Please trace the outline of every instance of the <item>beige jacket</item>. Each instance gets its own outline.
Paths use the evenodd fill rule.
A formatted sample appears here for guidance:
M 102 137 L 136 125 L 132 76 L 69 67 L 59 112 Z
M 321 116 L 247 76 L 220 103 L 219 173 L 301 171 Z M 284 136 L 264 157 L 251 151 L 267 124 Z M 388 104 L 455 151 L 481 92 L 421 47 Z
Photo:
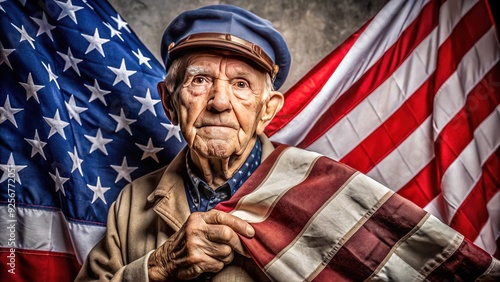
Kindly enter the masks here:
M 187 219 L 190 213 L 186 197 L 183 178 L 183 171 L 185 167 L 185 155 L 187 150 L 185 147 L 168 166 L 135 180 L 123 189 L 115 202 L 111 205 L 108 216 L 106 233 L 104 237 L 90 252 L 75 281 L 148 281 L 147 264 L 149 255 L 166 241 L 168 237 L 179 229 Z M 265 275 L 252 260 L 236 254 L 234 261 L 218 273 L 214 274 L 201 275 L 197 280 L 228 281 L 263 281 L 268 280 Z M 266 136 L 259 136 L 263 144 L 262 161 L 275 149 Z

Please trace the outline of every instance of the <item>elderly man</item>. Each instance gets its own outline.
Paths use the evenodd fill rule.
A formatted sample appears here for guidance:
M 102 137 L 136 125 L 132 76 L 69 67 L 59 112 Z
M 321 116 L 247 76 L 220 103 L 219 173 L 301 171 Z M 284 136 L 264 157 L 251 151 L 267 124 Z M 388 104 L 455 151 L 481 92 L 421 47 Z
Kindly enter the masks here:
M 165 81 L 158 83 L 158 89 L 167 115 L 173 124 L 179 124 L 187 144 L 169 166 L 135 181 L 125 188 L 110 210 L 106 235 L 100 243 L 92 250 L 79 275 L 80 280 L 115 280 L 156 281 L 199 278 L 204 280 L 211 276 L 218 281 L 262 281 L 268 279 L 252 260 L 248 258 L 238 236 L 253 237 L 254 231 L 250 224 L 232 215 L 212 209 L 216 204 L 231 197 L 273 149 L 268 139 L 261 133 L 283 104 L 283 95 L 275 90 L 281 86 L 288 74 L 290 55 L 284 39 L 268 22 L 243 9 L 232 6 L 217 5 L 183 13 L 172 22 L 166 30 L 163 39 L 162 52 L 168 72 Z
M 264 128 L 282 107 L 284 96 L 277 91 L 286 78 L 290 62 L 289 51 L 282 37 L 269 22 L 241 8 L 225 5 L 214 5 L 183 13 L 170 24 L 163 37 L 162 54 L 168 72 L 165 81 L 159 83 L 158 88 L 166 114 L 173 124 L 179 124 L 187 145 L 167 167 L 136 180 L 124 189 L 110 209 L 106 235 L 90 253 L 77 279 L 83 281 L 92 280 L 163 281 L 188 280 L 243 281 L 288 280 L 379 280 L 472 279 L 495 280 L 500 268 L 499 263 L 451 229 L 388 189 L 347 167 L 314 153 L 293 149 L 275 148 L 263 134 Z M 307 245 L 300 242 L 296 253 L 277 264 L 266 267 L 254 255 L 251 260 L 243 243 L 254 244 L 253 237 L 282 242 L 271 234 L 259 234 L 244 218 L 212 208 L 232 201 L 236 192 L 257 186 L 262 189 L 272 187 L 277 194 L 265 191 L 265 200 L 279 198 L 277 188 L 296 182 L 300 189 L 310 191 L 308 200 L 329 207 L 325 221 L 308 220 L 315 212 L 306 216 L 307 210 L 299 209 L 305 199 L 297 199 L 295 215 L 287 213 L 288 219 L 298 217 L 305 222 L 304 237 L 312 238 Z M 250 209 L 266 217 L 265 204 Z M 303 181 L 302 175 L 310 174 L 313 181 Z M 279 228 L 282 234 L 287 227 L 286 222 Z M 267 180 L 262 186 L 254 178 Z M 268 251 L 271 247 L 259 246 L 259 250 Z M 327 188 L 319 191 L 320 182 Z M 326 198 L 324 205 L 316 199 Z

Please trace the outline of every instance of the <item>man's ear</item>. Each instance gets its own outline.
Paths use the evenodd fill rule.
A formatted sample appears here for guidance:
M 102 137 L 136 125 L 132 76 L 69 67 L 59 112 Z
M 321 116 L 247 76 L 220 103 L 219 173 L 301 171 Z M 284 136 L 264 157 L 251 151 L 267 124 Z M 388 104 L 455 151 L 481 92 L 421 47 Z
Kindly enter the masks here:
M 263 113 L 260 121 L 257 127 L 256 133 L 259 134 L 263 133 L 265 128 L 279 111 L 280 111 L 283 106 L 284 102 L 284 97 L 282 93 L 277 91 L 271 91 L 265 104 L 263 109 Z
M 160 96 L 165 113 L 167 117 L 173 125 L 178 125 L 178 120 L 176 110 L 174 106 L 173 105 L 173 100 L 172 93 L 167 89 L 166 82 L 162 81 L 157 84 L 157 89 Z

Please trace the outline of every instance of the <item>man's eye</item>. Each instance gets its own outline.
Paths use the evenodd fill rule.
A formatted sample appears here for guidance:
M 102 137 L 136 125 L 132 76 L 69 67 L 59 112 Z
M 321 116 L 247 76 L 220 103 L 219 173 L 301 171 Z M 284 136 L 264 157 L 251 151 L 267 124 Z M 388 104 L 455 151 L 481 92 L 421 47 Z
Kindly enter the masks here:
M 195 77 L 193 80 L 193 83 L 198 84 L 204 84 L 208 82 L 208 81 L 205 77 L 197 76 L 199 77 Z
M 242 88 L 247 88 L 249 87 L 248 83 L 247 83 L 244 81 L 237 81 L 235 84 L 236 87 L 240 88 L 244 89 Z

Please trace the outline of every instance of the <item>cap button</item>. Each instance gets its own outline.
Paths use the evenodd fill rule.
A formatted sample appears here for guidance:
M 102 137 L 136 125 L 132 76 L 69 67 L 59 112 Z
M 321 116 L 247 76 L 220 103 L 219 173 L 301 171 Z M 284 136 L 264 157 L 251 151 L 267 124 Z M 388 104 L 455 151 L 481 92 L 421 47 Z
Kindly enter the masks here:
M 231 35 L 230 34 L 226 34 L 225 37 L 225 38 L 227 41 L 231 41 L 232 39 L 231 40 Z
M 175 43 L 175 42 L 171 42 L 168 47 L 168 51 L 171 51 L 172 47 L 173 49 L 176 44 Z

